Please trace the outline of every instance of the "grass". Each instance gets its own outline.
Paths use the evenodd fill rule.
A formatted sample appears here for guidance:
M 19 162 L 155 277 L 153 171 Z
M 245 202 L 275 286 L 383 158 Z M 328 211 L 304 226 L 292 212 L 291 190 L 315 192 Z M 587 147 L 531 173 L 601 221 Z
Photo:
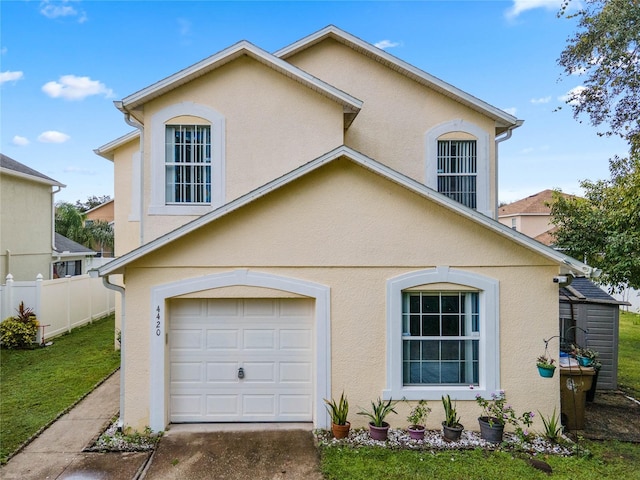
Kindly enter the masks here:
M 92 324 L 75 329 L 70 333 L 53 339 L 53 345 L 45 348 L 38 348 L 31 350 L 0 350 L 0 463 L 5 463 L 8 456 L 33 435 L 93 389 L 94 386 L 119 366 L 119 352 L 114 350 L 114 317 L 112 315 Z
M 429 479 L 454 480 L 473 479 L 510 480 L 516 478 L 526 480 L 539 480 L 548 478 L 546 473 L 533 468 L 524 457 L 513 453 L 485 451 L 481 450 L 445 452 L 421 452 L 370 447 L 359 448 L 330 446 L 321 448 L 321 468 L 326 480 L 360 480 L 399 479 L 416 480 Z M 601 442 L 581 440 L 580 445 L 589 451 L 591 455 L 578 455 L 571 457 L 547 456 L 541 459 L 553 468 L 553 478 L 559 480 L 569 479 L 592 480 L 621 479 L 640 479 L 637 467 L 640 463 L 640 444 L 619 442 L 614 440 Z M 640 363 L 637 359 L 637 354 L 640 350 L 640 315 L 621 312 L 620 324 L 619 363 L 618 377 L 620 388 L 636 398 L 640 397 Z
M 618 370 L 618 376 L 619 388 L 635 398 L 640 398 L 640 363 L 638 360 L 638 352 L 640 352 L 640 314 L 625 312 L 621 312 L 619 326 L 619 334 L 620 338 L 618 359 L 619 363 Z

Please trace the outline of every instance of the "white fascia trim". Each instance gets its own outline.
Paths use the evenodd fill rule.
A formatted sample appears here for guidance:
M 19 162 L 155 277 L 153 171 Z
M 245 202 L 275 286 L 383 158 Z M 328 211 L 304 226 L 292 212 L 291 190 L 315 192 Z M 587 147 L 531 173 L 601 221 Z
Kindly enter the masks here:
M 274 52 L 274 56 L 285 59 L 292 55 L 313 45 L 328 37 L 348 46 L 365 52 L 368 56 L 413 79 L 450 97 L 454 98 L 466 105 L 489 116 L 495 120 L 500 120 L 505 127 L 514 126 L 520 126 L 517 118 L 500 109 L 489 104 L 420 69 L 344 31 L 333 25 L 330 25 L 292 44 Z
M 246 41 L 241 41 L 207 58 L 123 99 L 122 104 L 125 109 L 132 109 L 183 84 L 209 72 L 241 56 L 246 55 L 283 74 L 299 82 L 342 105 L 345 110 L 350 113 L 357 113 L 362 107 L 363 102 L 275 56 Z
M 393 278 L 387 281 L 387 369 L 386 388 L 383 392 L 383 398 L 388 399 L 393 398 L 397 399 L 404 398 L 408 400 L 440 400 L 442 395 L 450 394 L 455 400 L 474 400 L 477 394 L 487 397 L 500 387 L 500 352 L 499 325 L 500 321 L 499 302 L 499 281 L 489 277 L 461 270 L 451 269 L 446 265 L 435 268 L 410 272 Z M 480 298 L 480 316 L 482 324 L 479 341 L 479 357 L 482 367 L 480 371 L 479 385 L 472 389 L 468 386 L 403 386 L 402 290 L 419 285 L 426 285 L 434 283 L 448 283 L 468 286 L 479 290 Z
M 261 287 L 296 293 L 315 299 L 314 339 L 315 338 L 313 414 L 314 428 L 329 428 L 330 421 L 323 399 L 331 397 L 331 362 L 330 287 L 301 279 L 242 269 L 229 272 L 185 279 L 170 283 L 156 286 L 151 289 L 150 356 L 150 382 L 149 425 L 154 432 L 164 431 L 168 423 L 169 413 L 167 402 L 167 367 L 165 355 L 169 355 L 165 340 L 167 332 L 166 302 L 172 297 L 200 291 L 236 285 Z
M 344 157 L 422 196 L 507 238 L 571 270 L 587 276 L 591 274 L 593 268 L 579 261 L 561 253 L 474 210 L 469 208 L 406 176 L 348 147 L 343 145 L 244 195 L 207 214 L 188 223 L 106 264 L 98 269 L 101 276 L 114 273 L 129 263 L 197 229 L 206 224 L 232 212 L 293 181 L 322 166 L 339 158 Z
M 65 187 L 67 186 L 57 181 L 52 179 L 48 179 L 32 175 L 14 170 L 8 168 L 0 167 L 0 173 L 3 174 L 8 175 L 42 184 L 48 185 L 50 186 Z
M 457 119 L 439 124 L 428 131 L 425 138 L 425 150 L 426 154 L 425 171 L 426 185 L 434 190 L 438 191 L 437 182 L 437 142 L 439 137 L 447 133 L 458 132 L 465 132 L 477 138 L 477 164 L 476 180 L 477 210 L 485 215 L 493 218 L 493 211 L 491 207 L 490 196 L 491 191 L 490 184 L 490 159 L 489 134 L 479 126 L 461 119 Z
M 129 142 L 135 139 L 140 137 L 140 130 L 134 130 L 94 150 L 95 154 L 104 158 L 108 160 L 113 161 L 114 159 L 113 154 L 116 149 Z

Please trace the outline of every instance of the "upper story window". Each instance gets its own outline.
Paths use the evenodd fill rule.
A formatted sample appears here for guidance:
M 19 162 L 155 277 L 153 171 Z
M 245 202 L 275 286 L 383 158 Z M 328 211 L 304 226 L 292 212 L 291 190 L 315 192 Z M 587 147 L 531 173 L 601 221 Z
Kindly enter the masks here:
M 166 184 L 165 197 L 167 204 L 211 204 L 211 127 L 207 125 L 167 125 L 166 130 L 165 153 L 165 180 Z
M 470 208 L 495 219 L 496 207 L 492 198 L 492 193 L 496 186 L 496 179 L 491 176 L 493 160 L 491 156 L 490 137 L 489 132 L 474 124 L 465 120 L 457 119 L 437 125 L 427 131 L 425 137 L 426 144 L 425 179 L 427 186 Z
M 477 149 L 475 140 L 439 140 L 437 147 L 437 183 L 438 191 L 470 208 L 477 209 Z
M 144 136 L 150 136 L 150 146 L 149 157 L 151 173 L 151 194 L 147 214 L 152 215 L 169 215 L 190 216 L 203 215 L 224 204 L 225 199 L 225 119 L 220 113 L 205 105 L 188 102 L 180 102 L 166 107 L 151 116 L 150 129 L 145 128 Z M 138 172 L 142 172 L 142 164 Z

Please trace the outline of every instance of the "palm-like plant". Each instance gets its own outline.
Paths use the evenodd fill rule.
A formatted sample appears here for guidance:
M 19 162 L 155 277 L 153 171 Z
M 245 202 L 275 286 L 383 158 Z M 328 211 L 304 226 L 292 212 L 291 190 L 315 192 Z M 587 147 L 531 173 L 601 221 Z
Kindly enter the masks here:
M 370 410 L 363 409 L 357 414 L 366 416 L 370 419 L 370 423 L 376 427 L 384 427 L 386 416 L 390 413 L 397 413 L 394 408 L 398 401 L 394 401 L 391 399 L 385 402 L 379 397 L 376 401 L 372 401 Z
M 327 410 L 331 416 L 332 423 L 336 425 L 346 425 L 349 408 L 348 401 L 343 392 L 338 402 L 332 399 L 331 401 L 324 399 L 326 406 Z

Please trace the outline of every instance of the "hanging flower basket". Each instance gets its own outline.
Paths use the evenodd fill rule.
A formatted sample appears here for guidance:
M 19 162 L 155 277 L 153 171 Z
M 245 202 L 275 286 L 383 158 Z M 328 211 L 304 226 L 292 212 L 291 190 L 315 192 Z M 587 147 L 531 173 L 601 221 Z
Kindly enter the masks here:
M 552 378 L 554 375 L 556 367 L 552 365 L 553 366 L 544 366 L 538 365 L 537 367 L 539 373 L 541 377 L 546 378 Z

